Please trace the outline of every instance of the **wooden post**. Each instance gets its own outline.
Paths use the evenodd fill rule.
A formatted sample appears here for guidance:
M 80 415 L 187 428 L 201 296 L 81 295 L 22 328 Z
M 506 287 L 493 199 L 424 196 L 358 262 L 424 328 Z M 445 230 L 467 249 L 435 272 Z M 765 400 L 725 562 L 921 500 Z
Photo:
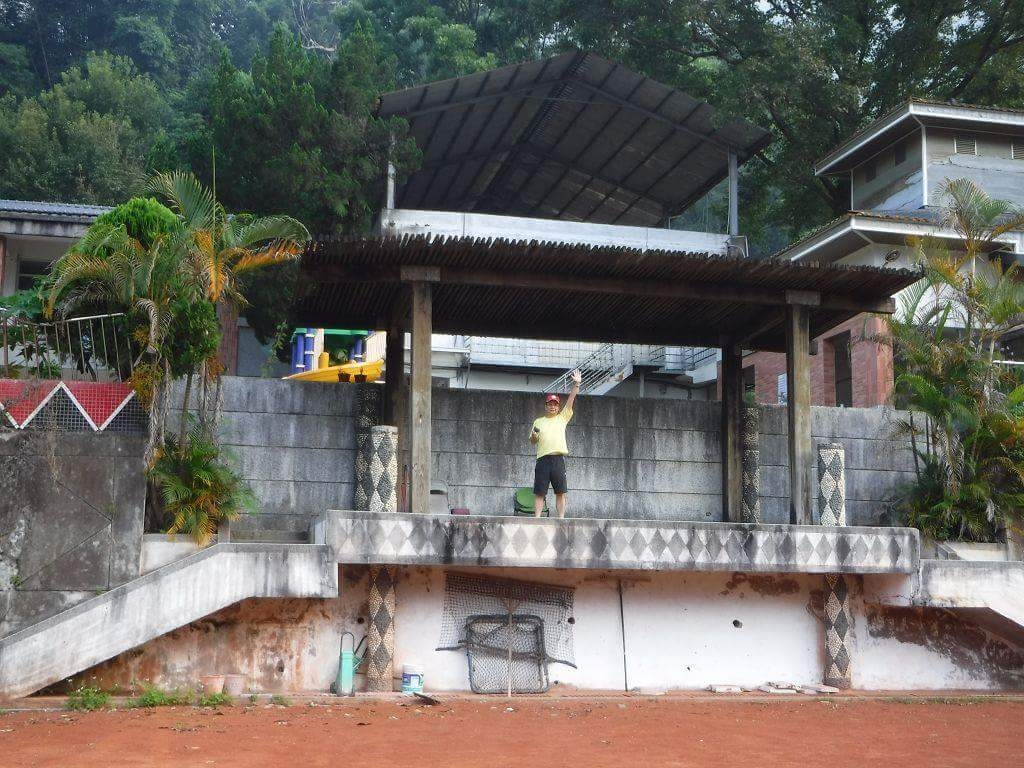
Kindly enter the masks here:
M 400 411 L 405 411 L 402 407 L 401 397 L 404 393 L 405 373 L 404 330 L 401 324 L 393 322 L 387 327 L 386 335 L 384 401 L 383 418 L 383 424 L 397 426 L 402 432 L 402 426 L 399 422 L 398 415 Z
M 742 518 L 741 510 L 742 488 L 742 414 L 743 396 L 742 349 L 730 340 L 722 343 L 721 448 L 722 474 L 722 522 L 740 522 Z
M 385 379 L 383 420 L 385 424 L 397 427 L 397 470 L 398 488 L 396 505 L 399 512 L 408 512 L 407 484 L 409 477 L 410 440 L 408 415 L 409 411 L 409 389 L 408 378 L 405 373 L 405 358 L 404 337 L 408 319 L 404 311 L 395 311 L 387 329 L 385 360 L 386 368 Z
M 811 524 L 811 478 L 812 460 L 811 455 L 810 408 L 809 309 L 803 304 L 792 304 L 786 308 L 786 335 L 787 395 L 789 474 L 791 495 L 790 520 L 791 524 Z
M 412 377 L 410 406 L 411 428 L 411 488 L 410 511 L 414 513 L 426 513 L 429 509 L 429 496 L 431 480 L 431 385 L 432 285 L 426 282 L 414 282 L 412 286 Z

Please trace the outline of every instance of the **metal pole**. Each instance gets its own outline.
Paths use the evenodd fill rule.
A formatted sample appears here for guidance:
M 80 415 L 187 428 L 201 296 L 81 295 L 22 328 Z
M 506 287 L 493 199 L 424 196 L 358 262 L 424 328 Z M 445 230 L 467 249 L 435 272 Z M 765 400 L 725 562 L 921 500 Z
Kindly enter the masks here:
M 65 320 L 64 325 L 67 337 L 69 361 L 73 363 L 73 346 L 72 339 L 70 331 L 70 326 L 69 322 Z M 63 378 L 63 371 L 62 369 L 60 378 Z
M 728 152 L 728 235 L 735 236 L 739 234 L 738 215 L 738 166 L 736 153 L 732 151 Z
M 4 376 L 9 375 L 9 363 L 8 340 L 8 321 L 5 313 L 3 317 L 2 331 L 3 335 L 3 358 Z
M 110 367 L 105 335 L 104 319 L 101 315 L 100 319 L 101 331 L 101 335 L 103 346 L 103 353 L 104 367 L 109 371 Z
M 84 381 L 86 367 L 86 363 L 84 353 L 84 345 L 82 331 L 82 321 L 76 321 L 76 325 L 79 335 L 79 343 L 80 347 L 79 351 L 81 368 L 80 371 Z
M 60 349 L 60 342 L 59 327 L 55 324 L 53 324 L 54 332 L 54 337 L 56 349 L 56 364 L 59 371 L 62 366 L 62 357 Z M 59 372 L 58 376 L 59 379 Z

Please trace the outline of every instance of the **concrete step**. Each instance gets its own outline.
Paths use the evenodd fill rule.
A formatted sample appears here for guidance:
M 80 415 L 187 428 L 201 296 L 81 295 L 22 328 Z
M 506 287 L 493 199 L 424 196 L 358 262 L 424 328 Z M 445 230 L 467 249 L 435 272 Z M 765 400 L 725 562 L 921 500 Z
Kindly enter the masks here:
M 245 599 L 259 597 L 331 598 L 338 595 L 337 568 L 330 549 L 323 545 L 268 543 L 222 543 L 169 564 L 0 640 L 0 696 L 23 697 L 180 627 Z

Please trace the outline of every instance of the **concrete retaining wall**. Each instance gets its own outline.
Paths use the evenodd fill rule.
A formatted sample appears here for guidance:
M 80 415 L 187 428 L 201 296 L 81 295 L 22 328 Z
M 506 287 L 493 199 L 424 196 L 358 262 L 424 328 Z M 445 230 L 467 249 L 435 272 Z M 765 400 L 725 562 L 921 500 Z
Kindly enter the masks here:
M 138 576 L 144 516 L 145 486 L 142 457 L 145 438 L 107 433 L 81 433 L 33 430 L 0 430 L 0 637 L 41 620 Z
M 580 397 L 568 434 L 571 456 L 568 461 L 571 517 L 721 521 L 720 407 L 718 402 Z M 280 529 L 305 529 L 312 515 L 329 508 L 350 509 L 353 495 L 355 386 L 228 378 L 224 382 L 224 439 L 238 458 L 243 476 L 249 480 L 262 502 L 262 526 Z M 514 489 L 532 484 L 534 453 L 527 440 L 531 422 L 542 412 L 538 395 L 490 391 L 437 389 L 433 397 L 433 479 L 448 485 L 451 505 L 469 508 L 473 514 L 510 514 Z M 882 409 L 845 409 L 818 407 L 811 409 L 814 441 L 839 441 L 847 448 L 849 523 L 869 526 L 882 520 L 894 491 L 912 477 L 912 457 L 908 444 L 891 440 L 893 412 Z M 761 484 L 765 522 L 788 522 L 788 485 L 785 408 L 766 406 L 761 439 Z
M 648 572 L 464 569 L 487 575 L 574 587 L 573 638 L 576 667 L 550 665 L 551 682 L 591 690 L 656 689 L 697 689 L 716 682 L 756 686 L 775 679 L 807 684 L 821 681 L 823 640 L 821 576 Z M 367 567 L 342 566 L 337 599 L 246 601 L 137 648 L 70 681 L 72 686 L 87 682 L 109 688 L 147 681 L 166 687 L 192 685 L 200 674 L 221 670 L 245 673 L 253 691 L 325 691 L 336 675 L 340 633 L 351 630 L 359 639 L 366 631 Z M 854 687 L 861 689 L 996 689 L 1022 686 L 1022 650 L 946 611 L 867 604 L 861 594 L 869 582 L 893 577 L 851 577 L 854 617 Z M 444 567 L 399 567 L 395 569 L 398 606 L 395 619 L 396 671 L 406 662 L 423 666 L 427 691 L 468 690 L 467 661 L 465 651 L 438 651 L 445 594 Z

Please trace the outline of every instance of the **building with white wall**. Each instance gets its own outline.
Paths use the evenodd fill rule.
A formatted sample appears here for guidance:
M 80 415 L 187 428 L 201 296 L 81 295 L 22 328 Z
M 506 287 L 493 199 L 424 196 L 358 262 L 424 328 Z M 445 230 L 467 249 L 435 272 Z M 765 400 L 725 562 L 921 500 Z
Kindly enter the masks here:
M 777 254 L 778 258 L 807 263 L 906 268 L 914 266 L 918 257 L 914 241 L 927 237 L 955 252 L 961 249 L 962 235 L 943 219 L 943 185 L 954 179 L 970 179 L 992 198 L 1024 207 L 1024 111 L 913 100 L 902 103 L 822 158 L 815 166 L 816 175 L 843 180 L 850 188 L 850 211 L 801 238 Z M 879 319 L 861 315 L 818 339 L 812 386 L 815 404 L 872 407 L 888 402 L 893 388 L 892 351 L 887 346 L 869 342 L 872 336 L 885 330 Z M 760 403 L 775 403 L 785 396 L 785 371 L 779 356 L 759 353 L 745 357 L 744 368 Z M 995 247 L 1006 263 L 1024 259 L 1024 231 L 1009 231 L 996 238 Z

